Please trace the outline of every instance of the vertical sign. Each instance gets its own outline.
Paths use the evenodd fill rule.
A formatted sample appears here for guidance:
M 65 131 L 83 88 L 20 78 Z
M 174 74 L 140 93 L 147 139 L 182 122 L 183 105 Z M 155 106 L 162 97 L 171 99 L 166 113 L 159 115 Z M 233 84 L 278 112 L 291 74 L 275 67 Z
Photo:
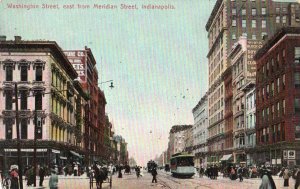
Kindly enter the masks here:
M 69 60 L 73 67 L 76 71 L 78 75 L 78 80 L 79 78 L 80 82 L 86 82 L 87 80 L 86 76 L 87 74 L 87 60 L 86 62 L 87 56 L 86 51 L 82 50 L 77 50 L 75 51 L 64 51 L 65 54 Z
M 262 41 L 258 40 L 247 40 L 247 76 L 250 78 L 255 79 L 256 77 L 256 63 L 253 59 L 254 56 L 257 50 L 259 50 L 262 46 Z

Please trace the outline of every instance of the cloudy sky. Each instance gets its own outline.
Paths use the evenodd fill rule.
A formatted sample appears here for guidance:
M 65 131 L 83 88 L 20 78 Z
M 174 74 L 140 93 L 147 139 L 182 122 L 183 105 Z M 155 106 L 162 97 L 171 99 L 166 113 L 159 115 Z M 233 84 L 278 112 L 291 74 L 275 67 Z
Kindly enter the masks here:
M 16 35 L 20 35 L 25 40 L 55 40 L 64 50 L 80 50 L 87 46 L 91 48 L 96 59 L 99 73 L 99 82 L 110 80 L 114 81 L 115 88 L 109 89 L 109 83 L 99 85 L 104 92 L 107 100 L 106 112 L 114 126 L 116 133 L 122 135 L 128 143 L 129 156 L 135 158 L 139 164 L 144 164 L 167 148 L 168 134 L 172 125 L 183 124 L 193 124 L 192 110 L 206 91 L 208 87 L 207 80 L 207 61 L 206 57 L 208 50 L 207 33 L 204 28 L 216 0 L 158 0 L 154 1 L 138 0 L 47 0 L 2 0 L 0 4 L 0 35 L 6 35 L 9 41 Z M 142 9 L 142 5 L 172 5 L 176 9 L 160 10 L 148 10 Z M 38 9 L 11 9 L 7 6 L 11 3 L 15 4 L 40 5 Z M 120 8 L 114 10 L 101 10 L 92 8 L 96 4 L 107 4 L 116 5 Z M 63 9 L 64 5 L 74 4 L 75 8 L 78 3 L 90 5 L 90 9 Z M 121 4 L 137 5 L 138 10 L 124 10 L 120 9 Z M 59 9 L 43 9 L 41 4 L 58 4 Z

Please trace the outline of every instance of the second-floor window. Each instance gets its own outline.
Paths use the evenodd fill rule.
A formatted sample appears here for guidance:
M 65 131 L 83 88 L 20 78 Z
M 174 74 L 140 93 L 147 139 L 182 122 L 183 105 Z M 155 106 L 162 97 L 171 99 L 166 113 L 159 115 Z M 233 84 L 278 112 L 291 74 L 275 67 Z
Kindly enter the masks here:
M 5 91 L 5 109 L 8 110 L 12 110 L 12 96 L 13 94 L 11 90 L 7 91 Z
M 12 124 L 10 123 L 5 123 L 6 129 L 6 139 L 12 139 Z
M 42 110 L 42 94 L 43 93 L 39 92 L 35 94 L 35 110 Z
M 28 135 L 28 124 L 27 119 L 22 119 L 21 122 L 21 139 L 27 139 Z

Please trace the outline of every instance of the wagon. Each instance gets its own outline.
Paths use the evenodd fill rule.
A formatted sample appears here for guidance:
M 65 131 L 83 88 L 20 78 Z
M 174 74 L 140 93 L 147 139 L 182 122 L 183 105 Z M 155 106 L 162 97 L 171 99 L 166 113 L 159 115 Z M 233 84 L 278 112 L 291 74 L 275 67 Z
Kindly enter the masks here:
M 89 177 L 90 189 L 93 189 L 94 185 L 98 188 L 97 189 L 99 188 L 101 189 L 102 187 L 102 183 L 108 183 L 110 188 L 111 189 L 112 187 L 112 173 L 111 171 L 107 171 L 107 174 L 106 179 L 101 182 L 100 180 L 100 185 L 101 186 L 97 187 L 97 185 L 94 172 L 91 173 Z

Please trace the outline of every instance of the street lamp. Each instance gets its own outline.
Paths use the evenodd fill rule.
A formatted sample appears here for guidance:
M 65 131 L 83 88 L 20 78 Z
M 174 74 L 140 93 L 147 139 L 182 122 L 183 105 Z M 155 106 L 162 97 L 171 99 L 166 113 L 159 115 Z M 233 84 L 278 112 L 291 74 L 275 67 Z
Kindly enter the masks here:
M 100 84 L 106 83 L 110 82 L 110 86 L 109 86 L 111 89 L 114 88 L 113 84 L 113 80 L 107 80 L 109 81 L 100 82 Z

